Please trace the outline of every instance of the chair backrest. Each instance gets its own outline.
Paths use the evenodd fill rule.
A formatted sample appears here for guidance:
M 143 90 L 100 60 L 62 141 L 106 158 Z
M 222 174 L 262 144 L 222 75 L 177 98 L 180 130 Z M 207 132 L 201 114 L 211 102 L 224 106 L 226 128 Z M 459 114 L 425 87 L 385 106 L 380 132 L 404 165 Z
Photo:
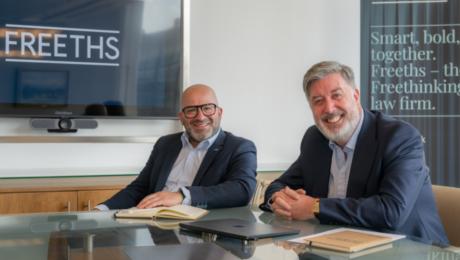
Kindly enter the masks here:
M 249 201 L 249 205 L 257 205 L 259 204 L 259 200 L 264 196 L 267 186 L 265 180 L 261 179 L 257 179 L 257 184 L 252 198 L 250 202 Z
M 460 247 L 460 223 L 459 219 L 460 211 L 460 189 L 451 187 L 432 185 L 434 193 L 439 216 L 441 220 L 447 236 L 451 245 L 455 246 Z

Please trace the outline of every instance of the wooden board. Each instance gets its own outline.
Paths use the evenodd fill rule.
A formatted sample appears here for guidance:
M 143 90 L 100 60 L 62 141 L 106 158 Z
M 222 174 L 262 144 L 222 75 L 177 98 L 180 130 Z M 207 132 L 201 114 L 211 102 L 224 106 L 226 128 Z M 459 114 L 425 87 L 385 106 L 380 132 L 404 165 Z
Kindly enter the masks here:
M 77 211 L 77 192 L 34 192 L 32 193 L 10 193 L 0 194 L 0 214 L 34 213 L 47 212 L 58 212 L 67 211 L 67 202 L 70 201 L 70 211 Z
M 91 190 L 117 190 L 124 188 L 134 180 L 138 176 L 112 176 L 110 177 L 89 177 L 67 178 L 46 178 L 2 179 L 0 182 L 0 193 L 36 192 L 53 191 L 68 191 Z
M 90 202 L 90 208 L 94 208 L 94 207 L 110 198 L 117 193 L 120 189 L 115 189 L 117 190 L 100 190 L 82 191 L 78 191 L 78 211 L 87 211 L 88 207 L 88 199 Z

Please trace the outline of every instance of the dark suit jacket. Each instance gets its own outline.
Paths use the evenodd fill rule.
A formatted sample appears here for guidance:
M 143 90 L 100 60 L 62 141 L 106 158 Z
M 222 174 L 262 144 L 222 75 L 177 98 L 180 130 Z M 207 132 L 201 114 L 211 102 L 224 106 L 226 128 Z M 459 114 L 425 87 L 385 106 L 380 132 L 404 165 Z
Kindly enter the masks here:
M 438 242 L 449 243 L 437 212 L 434 195 L 428 173 L 429 169 L 425 163 L 423 145 L 420 133 L 409 124 L 389 117 L 380 112 L 364 110 L 364 121 L 356 145 L 348 182 L 346 199 L 327 198 L 332 156 L 332 151 L 329 146 L 329 142 L 315 126 L 309 127 L 302 141 L 300 156 L 282 176 L 268 186 L 265 196 L 265 203 L 261 206 L 262 210 L 266 202 L 274 193 L 288 186 L 293 189 L 304 189 L 308 195 L 317 198 L 321 198 L 319 219 L 322 224 L 343 224 L 371 228 L 381 228 L 393 230 Z
M 219 135 L 215 141 L 209 148 L 198 170 L 192 186 L 187 187 L 191 193 L 191 206 L 207 204 L 207 208 L 216 208 L 246 206 L 251 199 L 256 185 L 256 148 L 253 142 L 224 131 L 220 131 Z M 136 206 L 144 198 L 148 195 L 163 190 L 166 182 L 174 164 L 182 148 L 181 133 L 177 133 L 161 137 L 155 144 L 154 148 L 144 168 L 136 179 L 132 183 L 108 200 L 102 203 L 106 205 L 111 209 L 123 209 Z

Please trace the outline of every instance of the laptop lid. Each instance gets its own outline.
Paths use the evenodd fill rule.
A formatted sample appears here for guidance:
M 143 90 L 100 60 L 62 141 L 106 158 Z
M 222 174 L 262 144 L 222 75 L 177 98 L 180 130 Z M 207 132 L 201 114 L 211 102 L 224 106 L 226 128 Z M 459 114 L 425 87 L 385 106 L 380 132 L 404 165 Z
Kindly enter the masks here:
M 298 230 L 282 227 L 258 223 L 235 219 L 220 219 L 218 220 L 213 220 L 179 223 L 180 227 L 203 232 L 225 236 L 245 240 L 253 240 L 257 241 L 259 239 L 285 235 L 297 234 L 301 231 Z

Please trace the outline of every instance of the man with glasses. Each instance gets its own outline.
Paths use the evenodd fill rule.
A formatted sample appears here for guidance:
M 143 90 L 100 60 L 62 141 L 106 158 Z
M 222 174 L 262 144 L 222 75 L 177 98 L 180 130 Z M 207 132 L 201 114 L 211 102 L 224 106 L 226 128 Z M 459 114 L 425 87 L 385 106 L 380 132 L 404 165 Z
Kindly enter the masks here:
M 94 209 L 122 209 L 135 207 L 143 209 L 159 206 L 171 206 L 179 204 L 183 204 L 205 208 L 218 208 L 243 206 L 247 205 L 253 194 L 256 184 L 256 148 L 253 142 L 224 131 L 220 127 L 223 109 L 218 105 L 217 98 L 213 90 L 208 86 L 199 84 L 190 87 L 183 92 L 181 103 L 181 110 L 178 115 L 186 131 L 161 137 L 155 144 L 152 152 L 144 168 L 136 179 L 132 183 L 108 200 L 99 205 Z

